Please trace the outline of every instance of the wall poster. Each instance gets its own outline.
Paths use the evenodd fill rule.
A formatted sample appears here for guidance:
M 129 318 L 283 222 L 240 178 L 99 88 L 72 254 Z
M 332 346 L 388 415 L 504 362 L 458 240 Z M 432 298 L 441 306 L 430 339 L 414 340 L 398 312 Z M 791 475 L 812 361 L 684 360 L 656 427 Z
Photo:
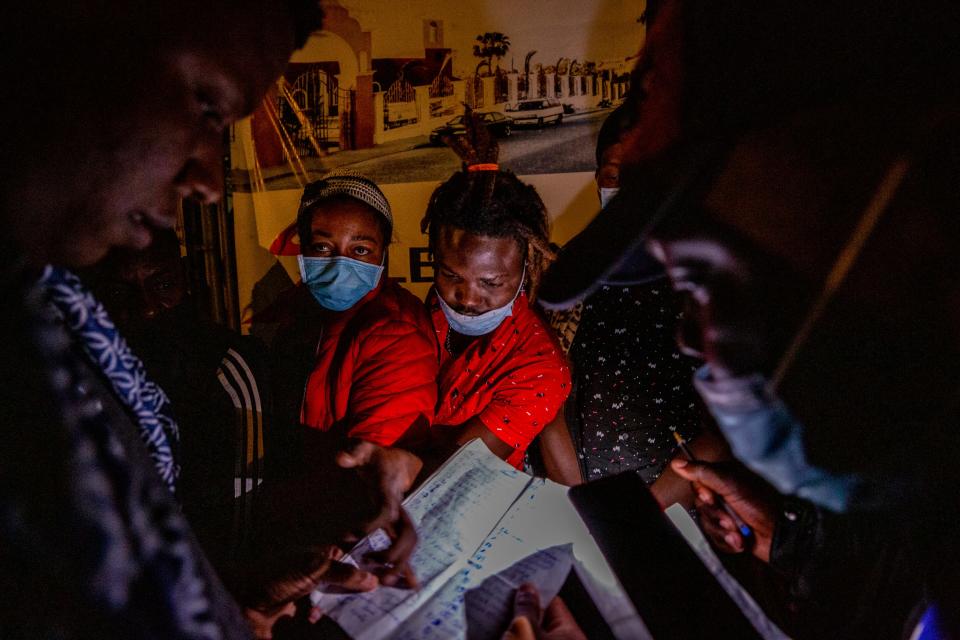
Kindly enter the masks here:
M 466 103 L 480 113 L 500 142 L 500 164 L 537 188 L 551 216 L 553 240 L 561 244 L 578 232 L 599 209 L 593 178 L 596 135 L 604 118 L 623 98 L 629 85 L 629 74 L 644 37 L 643 12 L 646 0 L 485 0 L 474 2 L 442 0 L 332 0 L 325 2 L 325 29 L 312 35 L 253 116 L 237 124 L 231 132 L 231 184 L 235 221 L 239 295 L 245 328 L 249 329 L 250 318 L 269 306 L 279 293 L 299 279 L 295 258 L 275 255 L 278 237 L 293 222 L 303 185 L 338 167 L 350 168 L 368 176 L 380 185 L 394 209 L 395 228 L 388 273 L 421 297 L 426 294 L 433 274 L 426 240 L 418 225 L 433 189 L 460 167 L 457 157 L 437 139 L 442 129 L 456 129 Z

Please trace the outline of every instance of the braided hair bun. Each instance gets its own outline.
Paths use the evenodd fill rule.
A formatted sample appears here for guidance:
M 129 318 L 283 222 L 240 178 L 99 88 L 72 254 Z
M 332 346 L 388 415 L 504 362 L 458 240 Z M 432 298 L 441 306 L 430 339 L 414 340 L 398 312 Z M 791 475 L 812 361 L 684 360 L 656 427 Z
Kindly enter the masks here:
M 421 221 L 421 230 L 428 235 L 431 250 L 435 251 L 440 228 L 450 226 L 479 236 L 515 238 L 526 261 L 526 271 L 529 284 L 528 295 L 532 301 L 541 275 L 555 256 L 549 244 L 549 226 L 545 207 L 535 188 L 521 181 L 512 172 L 499 169 L 497 165 L 499 146 L 478 115 L 467 106 L 464 115 L 465 133 L 461 135 L 446 135 L 444 140 L 462 161 L 462 169 L 454 174 L 433 192 L 425 215 Z

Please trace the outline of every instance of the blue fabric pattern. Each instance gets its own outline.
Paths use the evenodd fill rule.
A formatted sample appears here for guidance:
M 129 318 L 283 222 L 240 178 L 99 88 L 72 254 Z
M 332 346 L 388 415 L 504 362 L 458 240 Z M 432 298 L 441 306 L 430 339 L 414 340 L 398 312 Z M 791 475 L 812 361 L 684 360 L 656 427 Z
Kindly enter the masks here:
M 89 311 L 74 310 L 82 317 L 95 307 L 71 275 L 55 274 L 41 282 L 32 274 L 15 268 L 0 274 L 4 297 L 9 303 L 4 326 L 7 335 L 3 407 L 14 419 L 7 427 L 13 437 L 2 451 L 2 469 L 15 472 L 7 476 L 0 508 L 0 558 L 0 583 L 21 587 L 6 597 L 21 606 L 5 607 L 0 615 L 0 637 L 58 638 L 64 640 L 95 637 L 146 640 L 218 640 L 250 636 L 238 609 L 205 561 L 174 498 L 143 452 L 126 448 L 141 430 L 134 420 L 105 409 L 103 394 L 109 394 L 111 406 L 124 403 L 105 378 L 100 385 L 89 379 L 101 360 L 81 362 L 74 346 L 84 341 L 85 323 L 63 322 L 67 314 L 51 303 L 51 292 L 72 299 L 65 289 L 73 289 Z M 25 384 L 19 387 L 11 357 L 23 360 Z M 52 459 L 38 469 L 36 451 L 51 450 Z M 68 598 L 66 606 L 37 606 L 48 599 Z M 120 349 L 103 360 L 132 362 Z M 144 380 L 133 368 L 129 378 Z M 121 340 L 100 336 L 116 346 Z
M 65 269 L 48 265 L 45 269 L 41 281 L 48 293 L 50 300 L 74 335 L 79 337 L 84 351 L 102 370 L 117 395 L 135 417 L 140 433 L 158 473 L 171 492 L 175 492 L 179 469 L 174 456 L 174 449 L 179 441 L 178 427 L 170 407 L 170 402 L 163 390 L 148 378 L 142 362 L 132 353 L 103 306 L 83 285 L 77 276 Z

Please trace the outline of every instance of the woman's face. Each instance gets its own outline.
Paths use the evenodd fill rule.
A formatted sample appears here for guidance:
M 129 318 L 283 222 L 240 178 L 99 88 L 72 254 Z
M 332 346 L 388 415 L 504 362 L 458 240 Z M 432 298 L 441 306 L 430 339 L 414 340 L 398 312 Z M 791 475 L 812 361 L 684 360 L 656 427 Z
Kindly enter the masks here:
M 380 214 L 372 210 L 366 205 L 354 200 L 339 200 L 318 205 L 313 211 L 311 225 L 311 238 L 301 238 L 302 254 L 307 257 L 348 257 L 364 262 L 377 265 L 382 265 L 386 243 L 380 219 Z
M 457 228 L 445 226 L 439 230 L 435 252 L 435 285 L 438 293 L 451 308 L 464 315 L 478 315 L 508 304 L 514 297 L 520 287 L 524 263 L 523 256 L 516 240 L 512 237 L 494 237 L 477 235 Z

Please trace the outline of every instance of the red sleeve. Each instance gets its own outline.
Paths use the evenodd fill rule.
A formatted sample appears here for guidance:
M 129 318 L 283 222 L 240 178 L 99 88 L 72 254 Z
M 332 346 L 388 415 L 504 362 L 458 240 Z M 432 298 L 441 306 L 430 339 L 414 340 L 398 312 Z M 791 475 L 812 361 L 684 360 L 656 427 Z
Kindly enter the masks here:
M 351 386 L 349 412 L 351 425 L 347 435 L 385 446 L 391 445 L 412 426 L 429 427 L 433 420 L 437 397 L 437 384 L 438 362 L 433 339 L 411 322 L 393 322 L 382 326 L 360 339 L 358 359 Z
M 538 355 L 532 355 L 518 360 L 517 365 L 499 379 L 491 401 L 477 417 L 497 437 L 517 450 L 507 461 L 516 464 L 522 459 L 522 453 L 545 426 L 554 418 L 570 392 L 570 373 L 568 364 L 551 340 Z

